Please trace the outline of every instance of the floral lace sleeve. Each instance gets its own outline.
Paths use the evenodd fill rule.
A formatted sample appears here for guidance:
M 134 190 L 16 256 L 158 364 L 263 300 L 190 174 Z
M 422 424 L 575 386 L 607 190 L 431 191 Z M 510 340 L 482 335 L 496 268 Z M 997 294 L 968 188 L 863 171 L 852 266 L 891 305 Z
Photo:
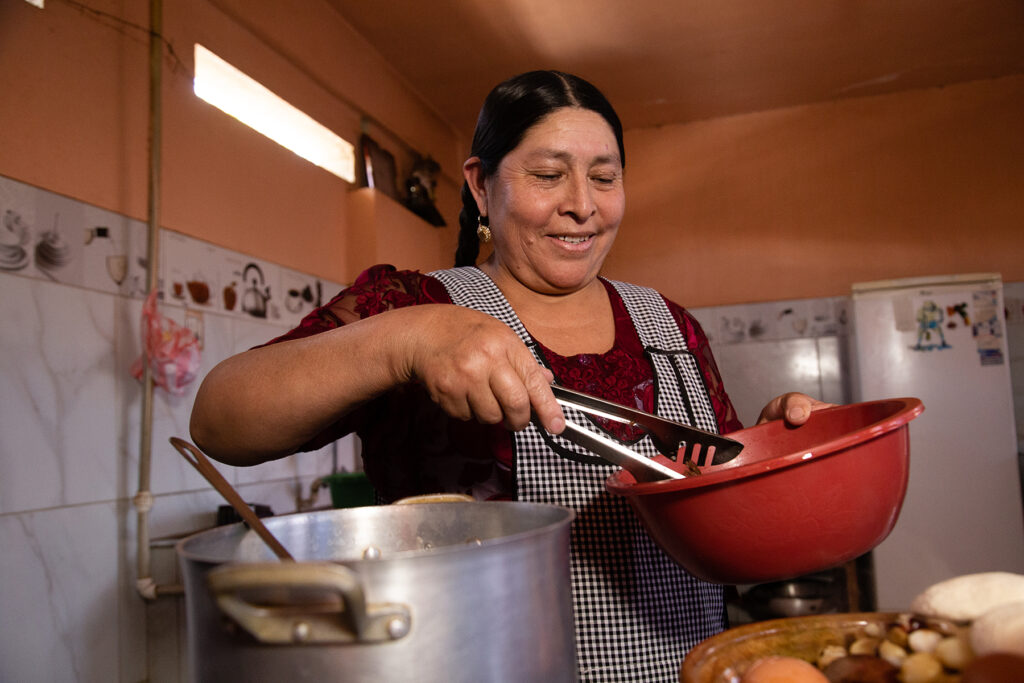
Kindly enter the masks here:
M 399 270 L 389 265 L 377 265 L 361 273 L 353 284 L 343 290 L 327 303 L 311 312 L 292 330 L 272 340 L 268 344 L 308 337 L 390 310 L 411 306 L 434 303 L 452 303 L 440 281 L 415 271 Z M 360 428 L 368 418 L 368 414 L 373 412 L 375 402 L 354 411 L 301 447 L 303 451 L 316 450 Z
M 718 422 L 720 433 L 724 434 L 744 428 L 727 394 L 705 333 L 696 319 L 682 307 L 665 298 L 668 306 L 685 337 L 688 347 L 695 355 L 704 374 L 705 380 Z
M 308 337 L 389 310 L 430 303 L 451 303 L 450 299 L 441 282 L 415 271 L 399 270 L 389 265 L 377 265 L 361 273 L 353 284 L 339 293 L 326 304 L 308 314 L 297 327 L 268 343 Z

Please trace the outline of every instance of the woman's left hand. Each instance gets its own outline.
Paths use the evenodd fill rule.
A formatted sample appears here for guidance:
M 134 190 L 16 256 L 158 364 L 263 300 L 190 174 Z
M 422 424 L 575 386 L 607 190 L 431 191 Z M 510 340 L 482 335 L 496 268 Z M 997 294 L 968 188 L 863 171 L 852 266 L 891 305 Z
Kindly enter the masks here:
M 797 392 L 790 392 L 774 398 L 763 408 L 756 424 L 760 424 L 777 419 L 784 419 L 789 425 L 800 425 L 806 422 L 811 412 L 836 405 L 817 400 L 805 394 Z

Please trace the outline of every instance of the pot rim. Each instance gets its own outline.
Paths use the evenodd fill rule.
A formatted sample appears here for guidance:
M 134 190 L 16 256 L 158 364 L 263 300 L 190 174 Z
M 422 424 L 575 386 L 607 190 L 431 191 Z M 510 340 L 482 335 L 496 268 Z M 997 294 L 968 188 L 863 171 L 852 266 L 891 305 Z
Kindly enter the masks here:
M 572 509 L 552 504 L 517 501 L 474 501 L 412 504 L 397 506 L 386 505 L 331 509 L 289 513 L 263 519 L 270 528 L 276 525 L 275 520 L 283 520 L 305 517 L 366 516 L 376 514 L 384 514 L 396 516 L 410 516 L 425 504 L 434 508 L 441 506 L 480 507 L 499 508 L 526 507 L 538 511 L 547 510 L 551 518 L 534 528 L 482 540 L 480 544 L 455 543 L 428 549 L 419 548 L 389 552 L 378 558 L 324 558 L 296 559 L 301 562 L 330 562 L 348 564 L 372 563 L 377 564 L 419 557 L 435 557 L 482 548 L 492 548 L 519 542 L 525 538 L 554 531 L 560 527 L 567 527 L 575 520 L 576 514 Z M 255 534 L 243 521 L 194 532 L 174 544 L 177 557 L 190 561 L 210 564 L 239 563 L 252 563 L 272 561 L 269 557 L 250 560 L 242 560 L 233 556 L 245 535 Z M 196 551 L 186 547 L 215 536 L 222 536 L 225 542 L 237 535 L 237 542 L 219 552 Z

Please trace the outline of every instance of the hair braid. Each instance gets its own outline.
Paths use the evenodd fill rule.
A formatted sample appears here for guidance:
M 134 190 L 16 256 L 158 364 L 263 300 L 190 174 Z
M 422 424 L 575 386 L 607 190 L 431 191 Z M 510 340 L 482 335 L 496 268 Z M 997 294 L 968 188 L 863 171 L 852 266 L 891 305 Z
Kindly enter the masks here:
M 459 222 L 460 228 L 458 236 L 458 243 L 455 258 L 455 267 L 476 265 L 480 249 L 479 238 L 477 234 L 477 226 L 480 213 L 474 197 L 469 189 L 468 184 L 464 183 L 461 193 L 463 205 L 459 215 Z

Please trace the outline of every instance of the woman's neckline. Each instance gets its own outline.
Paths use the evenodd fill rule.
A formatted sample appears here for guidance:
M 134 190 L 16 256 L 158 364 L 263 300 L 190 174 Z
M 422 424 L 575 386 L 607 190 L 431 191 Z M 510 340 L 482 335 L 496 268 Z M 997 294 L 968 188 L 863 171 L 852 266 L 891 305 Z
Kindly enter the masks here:
M 621 347 L 622 341 L 617 318 L 623 303 L 615 288 L 605 277 L 598 275 L 596 279 L 600 282 L 608 304 L 612 327 L 612 338 L 611 343 L 604 351 L 585 351 L 566 355 L 560 353 L 542 341 L 522 318 L 512 302 L 494 279 L 483 269 L 478 266 L 473 266 L 488 279 L 503 298 L 530 338 L 536 344 L 547 354 L 554 355 L 564 359 L 571 359 L 585 357 L 604 357 Z

